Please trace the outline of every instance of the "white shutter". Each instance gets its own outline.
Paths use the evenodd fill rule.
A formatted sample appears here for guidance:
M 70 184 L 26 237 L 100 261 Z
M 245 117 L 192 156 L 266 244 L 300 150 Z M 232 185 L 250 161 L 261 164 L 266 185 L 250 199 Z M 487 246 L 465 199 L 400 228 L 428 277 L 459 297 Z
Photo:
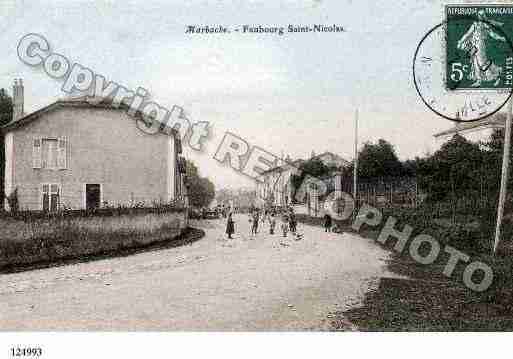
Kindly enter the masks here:
M 62 137 L 58 139 L 57 158 L 57 167 L 60 169 L 66 169 L 67 167 L 67 141 L 66 137 Z
M 32 159 L 33 163 L 33 168 L 41 168 L 42 164 L 41 158 L 42 150 L 42 143 L 41 138 L 34 138 L 33 143 Z

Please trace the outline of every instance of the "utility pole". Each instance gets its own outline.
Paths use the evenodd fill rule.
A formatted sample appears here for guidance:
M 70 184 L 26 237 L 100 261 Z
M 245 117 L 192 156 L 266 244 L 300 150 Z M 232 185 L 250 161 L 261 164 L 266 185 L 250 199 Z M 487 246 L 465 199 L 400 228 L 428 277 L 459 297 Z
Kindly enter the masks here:
M 357 184 L 358 162 L 358 113 L 358 109 L 356 109 L 355 116 L 355 132 L 354 153 L 354 163 L 353 184 L 353 199 L 354 197 L 356 208 L 358 203 L 357 198 L 358 193 L 357 188 Z
M 513 110 L 513 98 L 510 98 L 508 106 L 507 115 L 505 125 L 505 132 L 502 167 L 501 182 L 498 207 L 497 214 L 497 219 L 495 237 L 493 249 L 493 255 L 495 255 L 499 244 L 501 232 L 501 227 L 504 211 L 504 206 L 506 198 L 507 191 L 508 175 L 510 155 L 511 137 L 512 116 Z

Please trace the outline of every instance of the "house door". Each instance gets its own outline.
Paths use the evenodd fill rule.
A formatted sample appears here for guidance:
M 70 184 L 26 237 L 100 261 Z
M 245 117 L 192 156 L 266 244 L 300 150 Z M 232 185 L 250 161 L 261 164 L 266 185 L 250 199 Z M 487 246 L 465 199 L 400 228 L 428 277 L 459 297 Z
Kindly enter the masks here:
M 86 208 L 89 209 L 99 208 L 100 207 L 101 195 L 101 188 L 100 184 L 86 184 Z

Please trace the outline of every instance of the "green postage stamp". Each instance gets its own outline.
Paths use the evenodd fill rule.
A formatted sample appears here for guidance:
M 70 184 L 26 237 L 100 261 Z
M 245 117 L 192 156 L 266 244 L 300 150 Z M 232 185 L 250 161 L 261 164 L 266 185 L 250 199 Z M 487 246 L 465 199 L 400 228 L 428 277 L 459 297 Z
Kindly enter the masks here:
M 445 9 L 446 25 L 446 86 L 447 90 L 492 89 L 511 89 L 513 85 L 513 5 L 447 5 Z

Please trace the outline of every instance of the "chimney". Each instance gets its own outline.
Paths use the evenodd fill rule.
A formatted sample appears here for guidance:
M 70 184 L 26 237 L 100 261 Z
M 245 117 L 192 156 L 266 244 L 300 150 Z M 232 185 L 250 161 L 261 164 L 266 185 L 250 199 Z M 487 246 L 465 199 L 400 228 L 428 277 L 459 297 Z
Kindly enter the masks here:
M 22 79 L 16 79 L 14 80 L 13 91 L 13 120 L 16 120 L 24 116 L 24 88 Z

